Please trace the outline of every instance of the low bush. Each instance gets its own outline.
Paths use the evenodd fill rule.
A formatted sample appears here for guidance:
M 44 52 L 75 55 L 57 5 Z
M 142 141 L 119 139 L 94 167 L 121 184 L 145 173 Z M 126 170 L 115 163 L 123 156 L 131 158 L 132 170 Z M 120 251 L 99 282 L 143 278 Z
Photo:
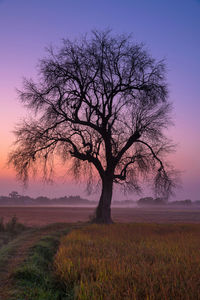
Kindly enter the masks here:
M 19 222 L 18 223 L 18 218 L 15 216 L 14 216 L 6 223 L 5 224 L 3 217 L 0 218 L 0 232 L 5 232 L 16 233 L 21 231 L 25 229 L 26 227 L 22 224 Z

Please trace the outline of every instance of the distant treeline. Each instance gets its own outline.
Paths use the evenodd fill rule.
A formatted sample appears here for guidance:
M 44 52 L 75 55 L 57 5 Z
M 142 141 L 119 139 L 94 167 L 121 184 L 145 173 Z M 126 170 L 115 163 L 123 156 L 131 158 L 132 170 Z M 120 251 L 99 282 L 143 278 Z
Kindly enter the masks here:
M 169 202 L 162 198 L 155 198 L 155 199 L 151 197 L 144 197 L 146 198 L 142 198 L 137 201 L 137 204 L 141 206 L 148 205 L 146 206 L 159 205 L 180 205 L 185 206 L 196 205 L 200 205 L 200 200 L 194 201 L 192 201 L 189 199 L 177 201 L 171 201 Z
M 5 206 L 9 205 L 18 206 L 16 205 L 22 206 L 31 205 L 39 206 L 46 205 L 44 206 L 55 205 L 78 205 L 87 206 L 89 205 L 96 206 L 98 202 L 87 200 L 89 199 L 81 198 L 79 195 L 75 196 L 69 195 L 71 196 L 66 196 L 58 198 L 50 198 L 42 196 L 36 198 L 32 198 L 28 196 L 24 196 L 20 195 L 16 191 L 12 191 L 8 196 L 0 196 L 0 206 Z M 113 201 L 112 205 L 117 206 L 151 206 L 168 205 L 166 206 L 173 205 L 181 205 L 185 206 L 196 205 L 200 205 L 200 200 L 192 202 L 190 199 L 179 201 L 171 201 L 169 202 L 162 198 L 143 197 L 137 201 L 129 200 L 117 201 Z
M 84 199 L 79 196 L 66 196 L 58 198 L 53 198 L 51 199 L 47 197 L 41 196 L 36 198 L 32 198 L 28 196 L 24 196 L 20 195 L 16 192 L 12 192 L 7 196 L 0 196 L 0 205 L 22 205 L 20 206 L 28 205 L 32 206 L 33 205 L 39 206 L 40 205 L 87 205 L 94 204 L 97 202 L 93 202 L 86 199 Z

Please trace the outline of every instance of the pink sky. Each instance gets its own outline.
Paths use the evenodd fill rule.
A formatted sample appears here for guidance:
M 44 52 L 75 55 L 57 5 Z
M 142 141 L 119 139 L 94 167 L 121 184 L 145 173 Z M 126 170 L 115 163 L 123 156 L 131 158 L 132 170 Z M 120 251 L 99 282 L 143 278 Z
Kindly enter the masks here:
M 28 189 L 24 190 L 16 180 L 13 169 L 8 169 L 6 165 L 7 155 L 14 140 L 12 132 L 16 123 L 28 114 L 17 99 L 16 88 L 22 87 L 22 76 L 37 78 L 36 73 L 37 60 L 45 56 L 45 46 L 50 44 L 59 45 L 62 38 L 67 37 L 71 38 L 79 37 L 81 33 L 88 32 L 95 28 L 103 29 L 107 27 L 112 28 L 114 32 L 125 33 L 132 33 L 137 42 L 144 42 L 147 48 L 156 59 L 166 58 L 168 70 L 167 78 L 169 83 L 170 99 L 174 105 L 173 117 L 175 126 L 168 130 L 168 134 L 177 145 L 177 151 L 171 158 L 173 163 L 182 173 L 182 189 L 177 190 L 176 199 L 185 199 L 200 200 L 200 116 L 200 3 L 196 0 L 187 1 L 169 0 L 166 4 L 159 0 L 145 1 L 119 1 L 118 6 L 114 0 L 108 1 L 104 0 L 96 2 L 91 0 L 63 1 L 30 1 L 21 0 L 17 1 L 5 0 L 0 2 L 0 127 L 0 195 L 7 195 L 11 190 L 16 190 L 20 193 L 36 196 L 41 195 L 56 196 L 72 194 L 81 194 L 87 197 L 82 185 L 78 186 L 74 183 L 65 182 L 60 176 L 52 186 L 45 186 L 39 181 L 31 183 Z M 124 198 L 138 199 L 138 195 L 131 195 Z M 122 198 L 121 194 L 115 192 L 115 197 Z M 95 194 L 92 198 L 99 198 Z

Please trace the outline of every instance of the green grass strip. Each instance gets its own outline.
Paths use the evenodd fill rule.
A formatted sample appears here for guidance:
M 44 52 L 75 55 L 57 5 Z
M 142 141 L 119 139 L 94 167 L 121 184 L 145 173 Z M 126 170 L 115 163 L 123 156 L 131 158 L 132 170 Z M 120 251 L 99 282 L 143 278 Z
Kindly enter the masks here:
M 10 300 L 26 300 L 24 299 L 33 300 L 45 300 L 74 299 L 69 295 L 64 294 L 61 286 L 54 276 L 52 267 L 53 263 L 53 259 L 56 252 L 59 244 L 60 236 L 69 232 L 70 228 L 57 232 L 44 237 L 36 244 L 30 249 L 30 252 L 24 264 L 17 269 L 14 274 L 15 288 L 11 293 Z

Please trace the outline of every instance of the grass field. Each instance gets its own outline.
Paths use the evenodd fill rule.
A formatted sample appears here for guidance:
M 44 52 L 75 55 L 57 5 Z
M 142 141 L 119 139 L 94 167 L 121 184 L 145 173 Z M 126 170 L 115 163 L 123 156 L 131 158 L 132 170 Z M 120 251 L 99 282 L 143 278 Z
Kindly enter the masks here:
M 93 214 L 95 209 L 94 207 L 44 207 L 30 207 L 26 206 L 20 207 L 11 207 L 0 206 L 0 217 L 4 216 L 4 221 L 8 222 L 15 214 L 18 220 L 27 226 L 45 226 L 49 224 L 60 222 L 73 223 L 81 221 L 82 222 L 86 222 L 89 220 L 89 216 Z M 115 222 L 129 223 L 138 222 L 138 223 L 145 222 L 149 223 L 153 222 L 160 223 L 200 223 L 200 206 L 196 207 L 187 208 L 183 207 L 153 207 L 145 208 L 123 207 L 120 208 L 116 207 L 112 207 L 112 217 Z
M 91 208 L 37 208 L 19 208 L 15 210 L 18 220 L 10 215 L 14 208 L 4 208 L 4 218 L 0 223 L 0 299 L 5 300 L 88 300 L 134 299 L 141 300 L 177 300 L 200 300 L 200 212 L 195 210 L 177 209 L 133 209 L 124 208 L 120 209 L 114 208 L 113 215 L 116 223 L 112 225 L 94 225 L 84 222 L 76 222 L 88 218 Z M 30 226 L 29 220 L 33 222 L 32 227 L 23 226 L 21 222 Z M 117 219 L 123 222 L 127 214 L 126 223 L 117 223 Z M 65 223 L 54 223 L 55 220 L 65 221 Z M 20 215 L 25 218 L 20 219 Z M 74 220 L 70 224 L 69 220 Z
M 200 225 L 190 224 L 185 225 L 153 224 L 114 224 L 109 226 L 93 225 L 72 232 L 61 240 L 61 244 L 55 258 L 54 263 L 57 275 L 65 288 L 66 294 L 73 290 L 74 299 L 109 299 L 142 299 L 200 299 Z

